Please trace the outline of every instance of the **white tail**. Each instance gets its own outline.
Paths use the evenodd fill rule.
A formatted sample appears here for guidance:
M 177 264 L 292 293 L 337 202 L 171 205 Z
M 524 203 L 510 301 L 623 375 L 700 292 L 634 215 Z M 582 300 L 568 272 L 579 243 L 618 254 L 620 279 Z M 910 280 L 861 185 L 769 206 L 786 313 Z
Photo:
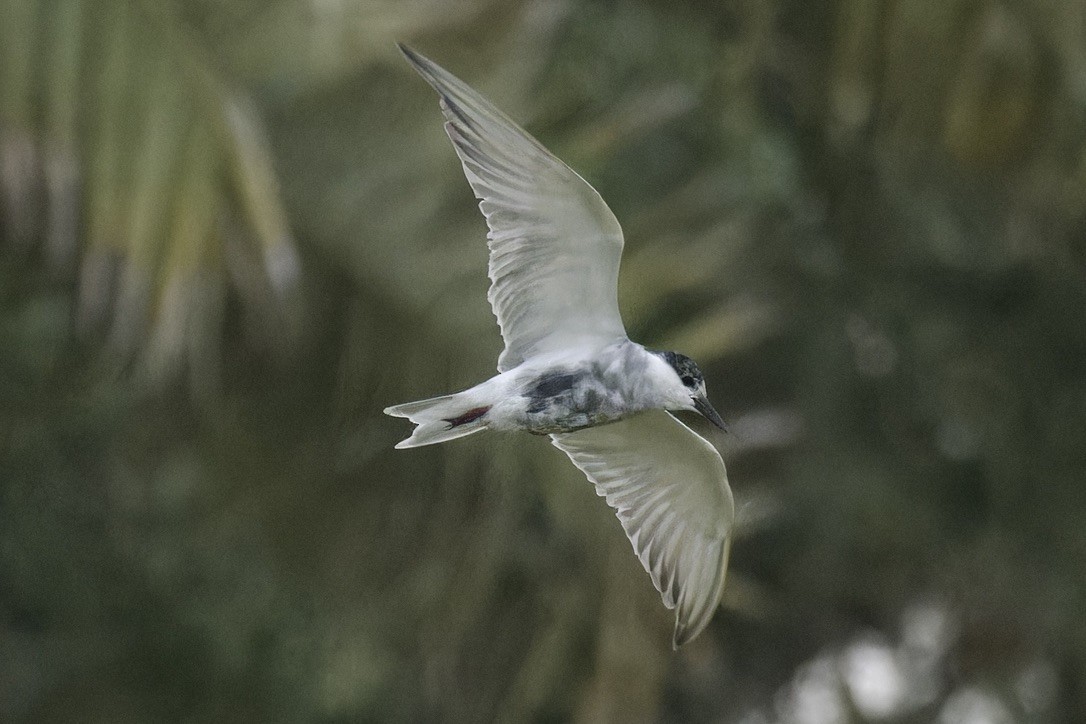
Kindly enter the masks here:
M 490 409 L 489 405 L 473 405 L 463 392 L 424 400 L 406 403 L 386 408 L 383 413 L 391 416 L 406 418 L 417 425 L 411 436 L 397 444 L 395 448 L 400 449 L 434 444 L 466 436 L 484 429 L 487 424 L 485 418 L 486 412 Z

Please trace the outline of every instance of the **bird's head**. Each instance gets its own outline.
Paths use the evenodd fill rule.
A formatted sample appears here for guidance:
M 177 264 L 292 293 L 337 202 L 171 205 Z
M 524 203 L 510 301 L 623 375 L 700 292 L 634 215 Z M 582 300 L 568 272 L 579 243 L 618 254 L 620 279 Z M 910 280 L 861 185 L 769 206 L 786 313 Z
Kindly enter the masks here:
M 726 424 L 708 401 L 704 377 L 697 365 L 691 358 L 673 351 L 653 352 L 666 363 L 674 374 L 671 397 L 677 409 L 691 410 L 699 413 L 720 429 L 727 431 Z

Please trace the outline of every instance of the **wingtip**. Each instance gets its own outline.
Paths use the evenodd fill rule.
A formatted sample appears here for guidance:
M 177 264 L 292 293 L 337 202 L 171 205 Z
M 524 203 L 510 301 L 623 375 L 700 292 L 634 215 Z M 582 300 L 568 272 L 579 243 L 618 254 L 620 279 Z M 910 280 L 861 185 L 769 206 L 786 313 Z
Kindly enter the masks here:
M 412 66 L 421 72 L 426 70 L 431 62 L 424 56 L 419 53 L 409 46 L 401 42 L 397 41 L 396 46 Z
M 672 650 L 676 651 L 681 647 L 686 644 L 696 636 L 698 632 L 693 630 L 689 627 L 682 624 L 677 617 L 672 639 Z
M 697 620 L 684 623 L 677 614 L 672 640 L 672 649 L 677 650 L 681 647 L 687 644 L 696 638 L 707 628 L 712 617 L 712 613 Z
M 452 76 L 450 74 L 428 58 L 405 44 L 397 42 L 397 46 L 407 60 L 419 75 L 438 92 L 442 99 L 446 99 L 448 95 L 448 86 L 449 80 L 443 76 Z
M 708 627 L 720 605 L 725 583 L 727 579 L 727 571 L 731 539 L 730 534 L 723 542 L 720 557 L 719 576 L 713 589 L 713 593 L 706 601 L 705 605 L 697 607 L 684 618 L 682 608 L 677 609 L 672 643 L 673 651 L 697 637 Z

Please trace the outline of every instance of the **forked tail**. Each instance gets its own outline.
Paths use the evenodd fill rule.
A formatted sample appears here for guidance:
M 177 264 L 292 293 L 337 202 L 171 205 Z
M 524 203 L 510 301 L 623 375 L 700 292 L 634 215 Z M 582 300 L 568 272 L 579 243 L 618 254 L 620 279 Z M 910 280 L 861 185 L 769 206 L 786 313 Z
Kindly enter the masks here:
M 485 415 L 490 409 L 490 405 L 473 404 L 463 392 L 389 407 L 384 410 L 385 415 L 406 418 L 417 425 L 411 436 L 394 446 L 399 449 L 435 444 L 462 437 L 478 432 L 486 427 Z

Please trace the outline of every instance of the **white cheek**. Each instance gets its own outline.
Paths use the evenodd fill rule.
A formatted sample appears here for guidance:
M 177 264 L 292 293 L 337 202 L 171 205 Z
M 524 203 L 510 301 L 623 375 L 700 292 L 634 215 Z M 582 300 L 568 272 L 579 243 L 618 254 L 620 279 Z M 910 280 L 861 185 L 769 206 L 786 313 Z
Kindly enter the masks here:
M 676 391 L 676 401 L 680 409 L 694 409 L 693 399 L 690 390 L 684 386 Z

